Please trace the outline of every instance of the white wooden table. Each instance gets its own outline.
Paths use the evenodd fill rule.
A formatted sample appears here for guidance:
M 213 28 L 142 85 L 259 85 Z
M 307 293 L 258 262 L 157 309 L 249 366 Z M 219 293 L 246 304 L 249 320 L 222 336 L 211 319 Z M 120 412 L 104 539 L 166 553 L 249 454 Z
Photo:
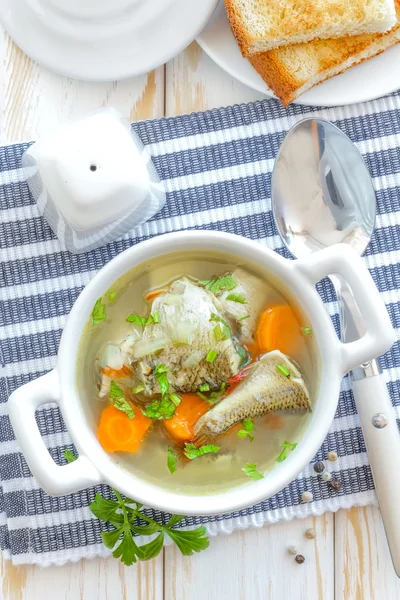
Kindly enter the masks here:
M 113 559 L 86 561 L 60 568 L 15 567 L 0 559 L 0 600 L 123 600 L 176 600 L 332 600 L 399 600 L 400 584 L 392 568 L 378 508 L 368 507 L 285 523 L 211 539 L 211 546 L 205 553 L 184 559 L 173 547 L 167 548 L 156 560 L 126 568 Z M 32 62 L 2 33 L 0 44 L 0 143 L 34 139 L 50 131 L 61 122 L 84 114 L 101 106 L 113 105 L 132 120 L 172 115 L 254 100 L 261 97 L 238 83 L 222 71 L 193 43 L 187 50 L 165 66 L 145 76 L 126 81 L 106 84 L 94 84 L 69 80 L 50 73 Z M 306 558 L 306 562 L 299 566 L 286 551 L 289 544 L 295 544 Z M 317 534 L 315 540 L 307 540 L 303 534 L 308 527 L 315 527 Z

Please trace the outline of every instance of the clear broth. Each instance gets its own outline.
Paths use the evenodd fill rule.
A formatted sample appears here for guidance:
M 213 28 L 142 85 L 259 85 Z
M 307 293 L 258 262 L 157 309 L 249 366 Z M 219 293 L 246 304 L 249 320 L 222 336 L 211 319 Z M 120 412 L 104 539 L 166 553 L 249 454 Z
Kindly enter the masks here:
M 276 459 L 282 449 L 282 442 L 298 442 L 304 433 L 311 414 L 282 414 L 278 415 L 284 424 L 282 428 L 275 429 L 276 417 L 265 416 L 254 419 L 255 429 L 253 443 L 246 438 L 239 438 L 233 432 L 213 438 L 212 442 L 222 447 L 217 455 L 209 454 L 191 461 L 178 463 L 177 471 L 171 475 L 167 466 L 167 446 L 172 443 L 163 433 L 162 422 L 156 422 L 136 454 L 115 453 L 114 457 L 119 465 L 142 479 L 177 493 L 188 494 L 202 494 L 219 493 L 228 489 L 249 484 L 252 480 L 243 473 L 242 468 L 248 463 L 255 463 L 260 473 L 269 473 L 276 465 Z M 97 389 L 97 375 L 94 363 L 104 342 L 121 339 L 127 334 L 131 326 L 126 322 L 126 316 L 133 312 L 145 316 L 149 311 L 149 304 L 145 302 L 145 294 L 150 289 L 165 287 L 170 282 L 184 275 L 202 279 L 210 279 L 240 266 L 268 283 L 269 291 L 264 307 L 275 304 L 289 304 L 297 312 L 300 322 L 308 325 L 307 318 L 301 311 L 288 290 L 283 290 L 281 282 L 272 278 L 268 272 L 251 263 L 239 261 L 231 255 L 205 252 L 200 257 L 198 252 L 185 252 L 162 256 L 134 268 L 116 282 L 111 288 L 117 292 L 117 300 L 113 303 L 107 302 L 107 319 L 101 324 L 93 326 L 90 321 L 86 324 L 79 347 L 77 367 L 77 384 L 80 396 L 84 399 L 86 416 L 93 429 L 97 429 L 101 411 L 108 403 L 107 398 L 99 399 Z M 300 367 L 313 404 L 316 396 L 319 369 L 315 344 L 311 336 L 305 336 L 296 354 L 289 357 Z

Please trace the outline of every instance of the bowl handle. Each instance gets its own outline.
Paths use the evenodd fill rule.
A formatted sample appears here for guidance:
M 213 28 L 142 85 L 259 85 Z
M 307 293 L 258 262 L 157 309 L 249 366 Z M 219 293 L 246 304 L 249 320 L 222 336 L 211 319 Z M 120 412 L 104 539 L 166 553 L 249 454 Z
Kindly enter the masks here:
M 313 285 L 326 276 L 332 274 L 341 275 L 351 288 L 357 305 L 366 324 L 366 332 L 364 336 L 354 342 L 346 343 L 339 342 L 341 346 L 343 373 L 347 372 L 359 365 L 365 363 L 387 351 L 395 341 L 394 332 L 384 303 L 363 260 L 353 248 L 345 244 L 338 244 L 315 253 L 307 259 L 298 260 L 296 265 L 310 281 Z
M 8 409 L 11 422 L 18 442 L 30 469 L 33 475 L 40 485 L 48 494 L 56 496 L 68 494 L 101 483 L 102 479 L 101 475 L 93 464 L 85 456 L 81 456 L 75 461 L 65 466 L 58 466 L 53 460 L 46 447 L 39 431 L 35 416 L 35 412 L 39 406 L 51 402 L 57 402 L 59 395 L 59 382 L 57 370 L 53 370 L 45 375 L 34 380 L 14 391 L 8 400 Z

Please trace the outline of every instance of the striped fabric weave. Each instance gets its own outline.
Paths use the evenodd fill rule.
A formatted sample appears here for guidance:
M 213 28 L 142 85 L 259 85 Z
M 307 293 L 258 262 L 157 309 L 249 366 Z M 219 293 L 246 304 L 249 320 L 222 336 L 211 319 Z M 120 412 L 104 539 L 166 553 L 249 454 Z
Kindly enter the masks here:
M 275 230 L 271 214 L 270 185 L 273 162 L 286 132 L 300 118 L 313 114 L 332 120 L 357 144 L 372 174 L 377 195 L 377 228 L 364 258 L 386 304 L 396 332 L 400 325 L 400 94 L 352 107 L 329 109 L 313 109 L 297 106 L 284 109 L 278 102 L 271 100 L 166 119 L 135 123 L 134 128 L 151 154 L 168 194 L 167 205 L 153 219 L 118 241 L 84 255 L 72 255 L 63 249 L 39 213 L 22 178 L 20 162 L 27 143 L 0 148 L 0 395 L 0 545 L 5 556 L 15 563 L 62 564 L 66 561 L 109 554 L 100 541 L 101 524 L 90 512 L 88 506 L 95 494 L 94 488 L 60 498 L 48 497 L 32 477 L 16 441 L 7 412 L 7 399 L 16 388 L 50 370 L 54 365 L 64 323 L 73 303 L 87 282 L 110 259 L 133 244 L 165 232 L 187 229 L 211 229 L 236 233 L 258 241 L 289 258 Z M 186 519 L 181 525 L 188 528 L 204 522 L 211 535 L 351 506 L 376 502 L 370 469 L 349 382 L 347 377 L 343 383 L 339 406 L 329 434 L 314 460 L 326 459 L 329 450 L 336 450 L 340 459 L 328 467 L 343 481 L 343 489 L 337 494 L 316 476 L 311 465 L 291 484 L 274 497 L 246 510 L 231 514 Z M 58 408 L 45 406 L 38 413 L 39 428 L 53 459 L 59 464 L 64 464 L 63 451 L 73 447 Z M 400 349 L 398 340 L 382 360 L 392 400 L 398 413 L 400 405 Z M 338 314 L 330 282 L 324 281 L 317 287 L 338 330 Z M 301 494 L 305 489 L 313 491 L 314 501 L 308 504 L 301 503 Z M 103 485 L 100 491 L 106 496 L 110 491 Z M 167 518 L 157 512 L 157 518 Z

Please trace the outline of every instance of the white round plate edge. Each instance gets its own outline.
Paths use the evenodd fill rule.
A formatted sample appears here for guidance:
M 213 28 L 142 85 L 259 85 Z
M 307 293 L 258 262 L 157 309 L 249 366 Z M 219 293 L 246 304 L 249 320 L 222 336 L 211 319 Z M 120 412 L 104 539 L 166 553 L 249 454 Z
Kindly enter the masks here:
M 16 22 L 21 21 L 15 11 L 17 4 L 17 0 L 0 0 L 0 20 L 5 30 L 20 49 L 35 62 L 56 74 L 74 79 L 96 83 L 124 80 L 143 75 L 167 63 L 185 49 L 196 37 L 210 20 L 218 4 L 218 0 L 207 0 L 207 7 L 202 18 L 182 42 L 176 44 L 169 52 L 164 52 L 163 58 L 155 58 L 147 64 L 145 68 L 138 67 L 132 59 L 129 63 L 129 68 L 124 70 L 119 67 L 116 73 L 106 72 L 92 76 L 89 68 L 84 68 L 84 72 L 79 70 L 83 67 L 80 65 L 78 70 L 69 67 L 67 62 L 56 61 L 55 56 L 51 53 L 49 48 L 48 58 L 39 50 L 39 46 L 34 43 L 30 47 L 22 28 L 16 27 Z M 38 28 L 37 32 L 30 33 L 35 41 L 40 38 L 44 31 L 42 26 L 42 31 Z
M 307 92 L 293 103 L 308 106 L 327 107 L 344 106 L 374 100 L 395 92 L 400 88 L 400 43 L 383 53 L 356 66 L 337 76 L 326 81 Z M 219 5 L 208 23 L 196 39 L 201 48 L 218 66 L 238 81 L 260 93 L 272 98 L 276 97 L 246 59 L 242 56 L 230 28 L 229 22 L 225 12 L 223 0 L 220 0 Z

